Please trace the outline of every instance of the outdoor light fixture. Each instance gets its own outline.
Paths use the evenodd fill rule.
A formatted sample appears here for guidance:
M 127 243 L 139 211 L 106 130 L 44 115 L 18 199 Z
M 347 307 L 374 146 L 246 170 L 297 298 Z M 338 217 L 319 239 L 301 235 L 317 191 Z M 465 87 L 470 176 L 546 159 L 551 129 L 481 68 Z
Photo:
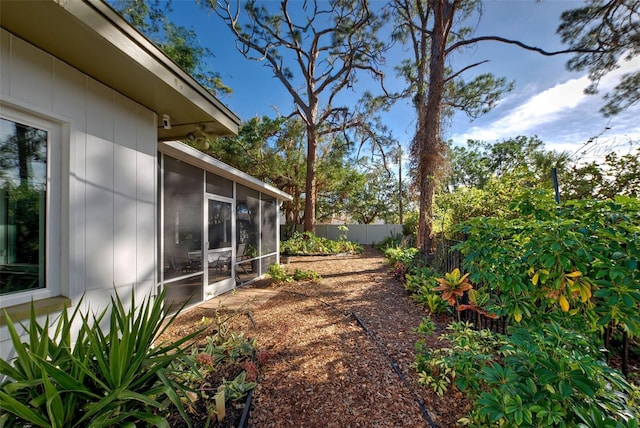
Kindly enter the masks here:
M 209 140 L 208 136 L 204 131 L 204 125 L 198 125 L 194 130 L 187 133 L 186 135 L 186 139 L 191 142 L 196 142 L 199 150 L 205 150 L 209 148 Z
M 163 128 L 166 129 L 171 129 L 171 127 L 170 116 L 167 114 L 163 114 L 162 122 L 163 124 Z

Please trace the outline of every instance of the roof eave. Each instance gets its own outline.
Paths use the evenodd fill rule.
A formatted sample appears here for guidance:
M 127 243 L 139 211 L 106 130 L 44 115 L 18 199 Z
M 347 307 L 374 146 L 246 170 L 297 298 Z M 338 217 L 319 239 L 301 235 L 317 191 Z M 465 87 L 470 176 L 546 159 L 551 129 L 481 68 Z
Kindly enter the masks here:
M 25 40 L 157 113 L 159 117 L 158 138 L 164 140 L 183 138 L 190 132 L 199 127 L 212 136 L 237 135 L 241 119 L 176 64 L 102 0 L 76 0 L 74 1 L 0 2 L 0 24 L 8 31 Z M 170 127 L 163 126 L 162 118 L 166 114 L 169 118 Z M 65 29 L 51 32 L 51 28 Z

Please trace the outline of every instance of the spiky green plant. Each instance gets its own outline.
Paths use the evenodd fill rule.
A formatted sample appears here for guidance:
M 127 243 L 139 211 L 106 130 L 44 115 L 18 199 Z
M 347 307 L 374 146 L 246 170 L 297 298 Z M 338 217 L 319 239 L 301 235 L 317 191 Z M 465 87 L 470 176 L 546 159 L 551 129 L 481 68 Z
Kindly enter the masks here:
M 169 317 L 163 310 L 164 291 L 157 296 L 149 296 L 138 307 L 132 292 L 131 303 L 127 310 L 116 292 L 111 299 L 111 305 L 97 315 L 79 313 L 79 303 L 70 318 L 65 310 L 52 327 L 48 316 L 43 324 L 39 324 L 32 304 L 28 326 L 12 322 L 5 312 L 9 332 L 17 356 L 11 361 L 0 360 L 0 375 L 7 377 L 0 385 L 0 426 L 22 426 L 26 424 L 42 427 L 86 427 L 133 426 L 140 421 L 152 426 L 169 427 L 164 415 L 171 406 L 175 406 L 189 425 L 181 401 L 183 386 L 167 376 L 174 361 L 183 355 L 187 345 L 198 331 L 171 343 L 154 344 L 155 340 L 167 329 L 180 310 Z M 104 331 L 101 326 L 108 313 L 110 330 Z M 26 336 L 24 343 L 17 326 L 23 327 Z M 73 341 L 73 331 L 77 332 Z

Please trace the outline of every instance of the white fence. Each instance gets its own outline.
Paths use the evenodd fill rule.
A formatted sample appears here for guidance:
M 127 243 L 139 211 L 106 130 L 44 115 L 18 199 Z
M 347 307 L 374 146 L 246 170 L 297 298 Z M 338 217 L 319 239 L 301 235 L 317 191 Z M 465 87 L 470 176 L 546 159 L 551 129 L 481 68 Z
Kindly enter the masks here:
M 351 224 L 347 225 L 331 224 L 317 224 L 315 235 L 333 240 L 338 240 L 346 232 L 339 229 L 341 226 L 345 226 L 349 229 L 346 233 L 346 239 L 353 242 L 363 245 L 371 245 L 381 242 L 388 237 L 394 237 L 402 234 L 402 225 L 396 224 L 373 224 L 369 225 L 361 224 Z M 298 229 L 302 232 L 303 228 L 301 224 Z

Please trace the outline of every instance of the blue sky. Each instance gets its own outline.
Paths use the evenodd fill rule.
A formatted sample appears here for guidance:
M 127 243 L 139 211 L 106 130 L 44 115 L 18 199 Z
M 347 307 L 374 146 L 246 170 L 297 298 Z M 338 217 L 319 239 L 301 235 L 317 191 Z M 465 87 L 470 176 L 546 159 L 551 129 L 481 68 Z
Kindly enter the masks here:
M 493 42 L 486 42 L 459 54 L 454 58 L 453 67 L 460 67 L 483 60 L 490 60 L 463 77 L 470 80 L 474 73 L 491 73 L 515 82 L 515 89 L 505 96 L 491 112 L 473 121 L 461 114 L 454 115 L 443 136 L 457 144 L 464 144 L 468 138 L 492 142 L 519 135 L 538 136 L 549 149 L 564 150 L 576 154 L 585 160 L 597 159 L 613 147 L 623 153 L 629 151 L 629 141 L 640 140 L 640 104 L 612 118 L 605 118 L 598 111 L 603 102 L 599 96 L 587 96 L 582 92 L 588 83 L 585 73 L 568 72 L 565 65 L 570 56 L 547 57 L 512 46 Z M 290 114 L 293 105 L 290 97 L 269 69 L 261 63 L 245 59 L 236 49 L 234 39 L 218 17 L 203 10 L 192 0 L 173 0 L 173 20 L 179 24 L 192 28 L 197 32 L 201 44 L 210 48 L 216 56 L 210 62 L 213 69 L 221 74 L 224 82 L 233 89 L 233 93 L 222 98 L 223 102 L 244 120 L 263 115 Z M 476 27 L 475 35 L 497 35 L 518 40 L 548 50 L 565 49 L 555 32 L 561 11 L 578 6 L 581 2 L 552 0 L 542 1 L 484 1 L 482 17 L 468 22 Z M 408 145 L 415 130 L 415 113 L 407 101 L 398 105 L 383 118 L 402 145 Z M 404 83 L 395 77 L 392 69 L 406 54 L 400 46 L 396 46 L 387 54 L 387 80 L 390 87 L 399 86 Z M 622 70 L 640 70 L 640 57 L 622 65 Z M 602 80 L 601 88 L 605 90 L 613 86 L 620 73 Z M 597 136 L 593 143 L 585 145 L 589 139 Z

